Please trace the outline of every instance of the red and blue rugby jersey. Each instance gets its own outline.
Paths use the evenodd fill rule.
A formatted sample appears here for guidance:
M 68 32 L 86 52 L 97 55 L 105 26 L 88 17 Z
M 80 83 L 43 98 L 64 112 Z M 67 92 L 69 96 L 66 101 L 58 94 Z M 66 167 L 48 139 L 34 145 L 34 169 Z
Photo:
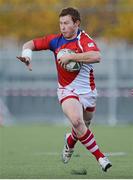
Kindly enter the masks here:
M 33 41 L 35 46 L 35 50 L 37 51 L 42 50 L 46 50 L 48 49 L 54 52 L 57 70 L 59 86 L 63 87 L 67 87 L 68 89 L 73 90 L 74 89 L 76 93 L 80 93 L 82 90 L 82 93 L 85 93 L 90 91 L 91 90 L 95 89 L 95 86 L 93 72 L 93 68 L 91 64 L 83 64 L 80 70 L 75 72 L 69 72 L 62 67 L 57 63 L 57 54 L 60 50 L 65 48 L 70 49 L 76 52 L 76 53 L 80 53 L 90 51 L 99 51 L 99 50 L 92 38 L 90 38 L 88 34 L 81 30 L 78 30 L 77 37 L 71 40 L 66 40 L 62 34 L 56 34 L 48 35 L 44 37 L 35 39 Z

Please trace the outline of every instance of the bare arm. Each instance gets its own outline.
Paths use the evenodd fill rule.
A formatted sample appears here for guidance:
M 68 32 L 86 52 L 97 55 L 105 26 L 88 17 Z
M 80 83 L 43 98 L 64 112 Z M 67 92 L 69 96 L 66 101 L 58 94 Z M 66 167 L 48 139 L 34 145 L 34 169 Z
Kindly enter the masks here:
M 31 72 L 32 71 L 32 67 L 31 63 L 32 57 L 32 51 L 36 50 L 35 49 L 34 43 L 32 39 L 31 41 L 26 42 L 23 46 L 22 51 L 22 55 L 17 57 L 21 62 L 25 63 L 25 64 L 28 68 Z
M 89 63 L 87 64 L 99 63 L 101 59 L 101 55 L 99 51 L 90 51 L 86 52 L 73 54 L 66 54 L 61 57 L 58 62 L 63 66 L 69 62 L 69 60 L 74 60 L 78 62 Z
M 92 63 L 90 64 L 95 63 L 99 63 L 101 59 L 101 55 L 99 51 L 90 51 L 81 53 L 72 54 L 72 59 L 78 62 L 88 63 Z
M 35 49 L 35 48 L 33 40 L 31 40 L 27 42 L 23 45 L 23 50 L 26 49 L 31 49 L 33 52 Z

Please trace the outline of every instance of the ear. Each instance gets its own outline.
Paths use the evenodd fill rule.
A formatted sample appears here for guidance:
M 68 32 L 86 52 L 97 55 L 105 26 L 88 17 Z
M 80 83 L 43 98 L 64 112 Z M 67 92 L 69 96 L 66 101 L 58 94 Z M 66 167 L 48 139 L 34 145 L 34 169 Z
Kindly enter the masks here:
M 80 21 L 78 20 L 74 23 L 79 27 L 80 25 Z

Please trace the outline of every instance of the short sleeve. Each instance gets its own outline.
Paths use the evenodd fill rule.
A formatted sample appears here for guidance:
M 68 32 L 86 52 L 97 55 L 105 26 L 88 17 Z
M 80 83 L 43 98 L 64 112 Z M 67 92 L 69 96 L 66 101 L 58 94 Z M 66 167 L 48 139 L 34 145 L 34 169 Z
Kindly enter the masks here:
M 51 40 L 56 36 L 54 35 L 49 35 L 39 38 L 37 38 L 33 40 L 35 48 L 35 50 L 39 51 L 40 50 L 47 50 L 47 49 L 51 50 L 51 45 L 50 47 Z
M 82 37 L 81 40 L 81 44 L 83 52 L 92 51 L 100 51 L 93 39 L 86 35 Z

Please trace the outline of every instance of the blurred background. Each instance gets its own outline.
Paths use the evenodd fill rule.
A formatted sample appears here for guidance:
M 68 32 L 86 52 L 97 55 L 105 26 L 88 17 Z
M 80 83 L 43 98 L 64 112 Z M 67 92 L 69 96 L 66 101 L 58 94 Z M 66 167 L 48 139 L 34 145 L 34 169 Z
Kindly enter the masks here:
M 102 56 L 102 63 L 94 65 L 95 71 L 95 78 L 99 96 L 97 102 L 97 110 L 93 122 L 99 124 L 106 124 L 111 125 L 133 123 L 133 117 L 132 113 L 133 109 L 133 98 L 132 94 L 133 84 L 133 0 L 81 0 L 30 0 L 0 0 L 0 125 L 9 125 L 19 123 L 41 123 L 45 122 L 54 123 L 67 123 L 67 121 L 61 110 L 61 108 L 58 102 L 56 92 L 57 84 L 57 80 L 53 54 L 49 51 L 33 52 L 33 71 L 29 72 L 21 62 L 17 61 L 16 56 L 20 56 L 23 43 L 33 38 L 40 37 L 52 33 L 59 33 L 59 22 L 58 15 L 62 8 L 70 6 L 77 7 L 81 14 L 82 22 L 81 27 L 95 40 L 101 50 Z

